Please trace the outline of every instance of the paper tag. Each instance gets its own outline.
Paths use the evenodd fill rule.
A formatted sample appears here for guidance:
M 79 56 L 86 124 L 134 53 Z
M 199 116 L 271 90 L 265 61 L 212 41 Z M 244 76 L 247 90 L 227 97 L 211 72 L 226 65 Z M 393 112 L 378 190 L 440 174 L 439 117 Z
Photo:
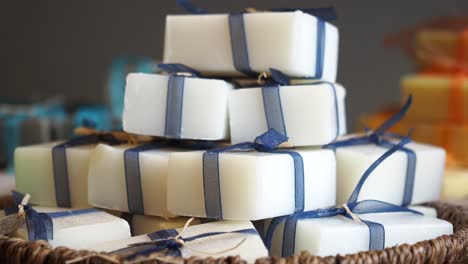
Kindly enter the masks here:
M 18 214 L 13 214 L 4 217 L 0 219 L 0 235 L 6 235 L 14 232 L 19 228 L 25 223 L 25 221 L 24 217 L 18 216 Z

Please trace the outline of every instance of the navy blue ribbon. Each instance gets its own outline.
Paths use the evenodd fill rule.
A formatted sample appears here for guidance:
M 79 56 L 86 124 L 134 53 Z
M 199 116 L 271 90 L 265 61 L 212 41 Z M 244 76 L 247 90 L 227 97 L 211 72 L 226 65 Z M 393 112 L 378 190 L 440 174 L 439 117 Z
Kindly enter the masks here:
M 411 105 L 412 101 L 412 96 L 410 96 L 402 108 L 394 115 L 387 120 L 376 129 L 367 134 L 367 135 L 355 137 L 339 141 L 333 142 L 323 147 L 335 150 L 336 148 L 368 144 L 374 144 L 386 148 L 391 148 L 396 145 L 396 144 L 388 139 L 400 139 L 404 137 L 386 132 L 402 119 Z M 405 183 L 402 202 L 401 205 L 406 206 L 410 205 L 413 197 L 414 184 L 417 160 L 416 152 L 406 147 L 402 147 L 397 150 L 404 152 L 407 157 L 407 163 Z
M 90 209 L 75 210 L 69 211 L 58 212 L 44 213 L 39 213 L 29 205 L 24 205 L 24 209 L 26 216 L 26 224 L 28 232 L 28 237 L 29 241 L 42 240 L 48 241 L 53 239 L 53 218 L 66 217 L 84 214 L 99 212 L 99 210 L 94 208 Z M 7 214 L 18 213 L 18 205 L 20 205 L 24 197 L 21 193 L 13 192 L 13 199 L 16 207 L 5 210 Z
M 199 72 L 182 64 L 171 63 L 173 64 L 158 64 L 158 67 L 163 71 L 169 74 L 167 89 L 166 105 L 165 124 L 165 131 L 164 133 L 166 137 L 178 139 L 181 138 L 182 125 L 183 101 L 185 81 L 186 76 L 180 76 L 180 74 L 187 74 L 190 76 L 199 77 L 201 76 Z
M 218 219 L 223 219 L 223 214 L 221 196 L 219 164 L 219 155 L 224 152 L 239 151 L 250 151 L 254 150 L 260 152 L 287 154 L 291 156 L 294 162 L 295 192 L 295 212 L 300 212 L 304 210 L 304 167 L 302 158 L 300 154 L 296 152 L 288 150 L 282 150 L 276 149 L 280 144 L 287 141 L 287 137 L 272 128 L 270 130 L 256 138 L 254 142 L 245 142 L 226 147 L 216 148 L 208 151 L 203 154 L 203 183 L 204 189 L 205 209 L 207 218 Z
M 270 68 L 271 78 L 267 79 L 265 83 L 262 87 L 262 92 L 264 108 L 268 129 L 274 129 L 286 136 L 287 136 L 287 132 L 285 124 L 280 92 L 280 86 L 283 85 L 291 86 L 291 78 L 282 72 L 276 69 Z M 337 94 L 335 85 L 333 83 L 324 81 L 317 81 L 319 82 L 304 83 L 308 85 L 316 85 L 327 84 L 331 89 L 333 93 L 336 124 L 336 132 L 335 137 L 338 137 L 340 132 L 340 120 Z M 298 85 L 304 85 L 303 83 Z
M 148 255 L 154 252 L 160 252 L 166 250 L 165 255 L 168 256 L 182 257 L 181 249 L 184 245 L 180 242 L 189 242 L 197 240 L 203 238 L 226 234 L 257 234 L 257 230 L 251 228 L 249 229 L 245 229 L 233 231 L 221 232 L 210 232 L 201 234 L 186 238 L 182 237 L 178 238 L 182 241 L 177 241 L 177 240 L 174 238 L 180 234 L 174 229 L 163 230 L 148 234 L 147 236 L 154 242 L 143 245 L 131 246 L 123 249 L 112 252 L 113 253 L 120 254 L 128 252 L 133 252 L 125 258 L 128 260 L 132 260 L 139 256 Z
M 283 258 L 294 254 L 296 235 L 297 220 L 330 217 L 341 215 L 351 219 L 353 217 L 348 213 L 344 207 L 329 207 L 331 208 L 321 209 L 293 214 L 293 215 L 274 218 L 268 228 L 265 240 L 266 247 L 271 250 L 272 242 L 275 230 L 281 223 L 285 223 L 283 232 L 282 253 Z M 409 212 L 417 214 L 422 214 L 404 207 L 395 205 L 380 201 L 373 200 L 357 201 L 360 190 L 369 176 L 382 162 L 409 142 L 409 138 L 405 138 L 397 144 L 393 146 L 380 157 L 366 170 L 346 204 L 350 211 L 355 214 L 379 213 L 400 212 Z M 385 229 L 383 225 L 378 223 L 362 220 L 366 224 L 369 229 L 369 250 L 380 250 L 385 248 Z
M 185 149 L 200 150 L 215 148 L 216 144 L 212 142 L 200 142 L 192 143 L 173 141 L 161 141 L 159 142 L 153 142 L 125 150 L 124 155 L 124 161 L 126 184 L 128 208 L 129 213 L 140 214 L 144 214 L 144 206 L 142 192 L 141 175 L 139 159 L 140 157 L 140 153 L 145 151 L 167 147 L 177 147 Z
M 68 208 L 72 207 L 70 193 L 69 179 L 68 172 L 68 166 L 66 149 L 69 147 L 73 147 L 92 144 L 96 144 L 101 141 L 107 142 L 111 144 L 115 144 L 120 143 L 112 135 L 108 134 L 100 134 L 98 135 L 82 136 L 75 138 L 69 140 L 61 144 L 56 145 L 52 149 L 52 161 L 53 171 L 55 190 L 56 201 L 58 207 L 64 207 Z
M 231 43 L 231 48 L 234 66 L 236 70 L 250 77 L 255 77 L 259 75 L 259 73 L 252 70 L 250 64 L 246 33 L 245 32 L 244 13 L 240 13 L 236 14 L 229 14 L 229 27 Z M 336 19 L 336 10 L 330 7 L 328 8 L 289 9 L 287 8 L 273 9 L 270 11 L 279 12 L 290 12 L 299 10 L 317 17 L 317 32 L 315 74 L 312 76 L 304 76 L 304 78 L 317 79 L 321 79 L 323 75 L 325 50 L 326 29 L 325 20 L 332 20 Z M 189 0 L 177 0 L 177 3 L 187 11 L 194 14 L 206 14 L 206 11 L 194 5 Z

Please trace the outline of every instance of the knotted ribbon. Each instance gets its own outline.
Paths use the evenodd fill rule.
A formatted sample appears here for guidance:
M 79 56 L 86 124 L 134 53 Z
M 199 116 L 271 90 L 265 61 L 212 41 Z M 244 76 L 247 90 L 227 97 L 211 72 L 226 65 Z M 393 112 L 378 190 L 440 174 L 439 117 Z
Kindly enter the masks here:
M 287 131 L 284 119 L 280 89 L 281 85 L 291 86 L 291 78 L 282 72 L 276 69 L 270 68 L 271 76 L 270 78 L 266 80 L 262 87 L 262 95 L 264 108 L 268 129 L 274 129 L 287 137 Z M 333 94 L 336 124 L 336 132 L 335 137 L 338 137 L 340 132 L 340 121 L 336 88 L 333 83 L 324 81 L 317 81 L 319 82 L 303 83 L 298 85 L 308 85 L 312 86 L 326 84 L 329 86 Z
M 299 153 L 289 150 L 281 150 L 277 148 L 280 144 L 287 141 L 287 137 L 272 128 L 270 130 L 256 138 L 254 142 L 247 142 L 236 144 L 231 146 L 216 148 L 208 151 L 203 154 L 203 183 L 204 189 L 205 209 L 207 218 L 219 219 L 223 219 L 223 213 L 221 197 L 220 175 L 219 164 L 219 155 L 224 152 L 241 151 L 254 151 L 270 153 L 285 154 L 290 155 L 294 162 L 295 196 L 295 208 L 294 212 L 300 212 L 304 210 L 304 170 L 303 159 Z
M 127 260 L 132 260 L 141 255 L 148 255 L 154 252 L 158 252 L 165 251 L 165 255 L 168 256 L 182 257 L 181 249 L 184 247 L 187 242 L 195 241 L 199 239 L 221 235 L 226 234 L 258 234 L 256 230 L 252 228 L 248 229 L 244 229 L 232 231 L 216 232 L 209 232 L 184 238 L 182 235 L 183 231 L 180 233 L 174 229 L 163 230 L 148 234 L 147 236 L 151 239 L 151 242 L 146 242 L 135 244 L 123 249 L 111 252 L 115 254 L 123 254 L 129 252 L 133 252 L 125 258 Z
M 111 133 L 101 133 L 97 134 L 91 134 L 84 136 L 80 136 L 69 140 L 63 143 L 56 145 L 52 149 L 52 162 L 54 182 L 55 190 L 56 201 L 58 207 L 64 207 L 68 208 L 72 207 L 70 193 L 69 178 L 68 173 L 67 148 L 99 143 L 100 142 L 105 142 L 109 144 L 118 144 L 123 142 L 118 139 Z
M 369 230 L 369 250 L 380 250 L 385 248 L 385 227 L 381 224 L 360 219 L 354 214 L 380 213 L 399 212 L 408 212 L 418 214 L 422 214 L 408 208 L 374 200 L 357 201 L 361 189 L 370 174 L 386 159 L 399 150 L 406 144 L 410 142 L 409 138 L 403 138 L 399 143 L 394 145 L 373 163 L 365 172 L 355 188 L 348 201 L 345 205 L 337 207 L 333 207 L 298 213 L 288 216 L 277 217 L 272 220 L 267 230 L 265 241 L 267 248 L 271 250 L 272 242 L 275 230 L 280 224 L 284 222 L 284 228 L 282 246 L 282 256 L 286 257 L 294 254 L 295 246 L 297 221 L 304 219 L 324 218 L 341 215 L 354 220 L 361 221 L 366 224 Z
M 178 139 L 181 138 L 182 126 L 183 101 L 185 80 L 186 77 L 199 77 L 201 76 L 199 72 L 184 65 L 180 64 L 159 64 L 158 67 L 163 71 L 169 74 L 168 82 L 167 87 L 166 108 L 165 121 L 165 133 L 164 131 L 166 137 Z
M 216 144 L 212 142 L 197 142 L 193 143 L 177 141 L 171 140 L 173 141 L 165 141 L 153 142 L 125 150 L 124 153 L 124 161 L 127 197 L 128 207 L 129 213 L 144 214 L 144 204 L 143 202 L 140 165 L 139 160 L 141 152 L 162 148 L 171 147 L 177 147 L 185 149 L 198 150 L 205 150 L 215 148 Z
M 249 57 L 249 48 L 247 44 L 247 38 L 245 30 L 244 16 L 244 12 L 240 13 L 234 14 L 229 14 L 228 19 L 232 53 L 233 60 L 235 69 L 244 74 L 251 77 L 255 77 L 260 74 L 251 69 Z M 323 74 L 325 51 L 325 39 L 326 37 L 325 20 L 332 20 L 336 19 L 336 12 L 334 8 L 321 8 L 295 9 L 282 8 L 270 10 L 276 12 L 290 12 L 299 10 L 317 17 L 317 32 L 315 74 L 312 76 L 304 76 L 304 78 L 321 79 Z M 187 0 L 177 0 L 177 3 L 187 11 L 194 14 L 205 14 L 208 12 L 196 6 Z
M 366 135 L 354 137 L 347 139 L 336 141 L 324 146 L 324 148 L 327 148 L 335 150 L 336 148 L 360 145 L 369 144 L 374 144 L 386 148 L 391 148 L 397 145 L 390 139 L 401 139 L 403 136 L 387 132 L 390 128 L 400 121 L 406 113 L 411 105 L 412 101 L 412 97 L 410 96 L 402 108 L 382 124 L 376 129 L 367 133 Z M 405 184 L 402 202 L 402 207 L 411 204 L 413 193 L 417 159 L 416 153 L 411 149 L 401 146 L 397 150 L 405 153 L 407 157 L 407 162 Z
M 56 218 L 73 216 L 77 215 L 93 213 L 101 211 L 94 208 L 88 209 L 65 211 L 61 212 L 41 213 L 38 212 L 29 205 L 22 205 L 26 216 L 26 225 L 28 232 L 28 237 L 29 241 L 42 240 L 48 241 L 53 239 L 53 221 L 52 219 Z M 13 191 L 13 199 L 16 207 L 5 210 L 7 214 L 16 213 L 18 212 L 18 207 L 22 202 L 24 195 L 18 192 Z

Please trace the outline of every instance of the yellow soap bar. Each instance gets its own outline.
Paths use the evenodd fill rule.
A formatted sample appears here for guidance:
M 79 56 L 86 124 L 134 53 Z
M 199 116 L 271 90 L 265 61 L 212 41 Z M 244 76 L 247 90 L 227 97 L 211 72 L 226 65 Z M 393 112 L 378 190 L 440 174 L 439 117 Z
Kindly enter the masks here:
M 406 116 L 408 120 L 423 122 L 447 122 L 453 120 L 458 113 L 463 121 L 468 121 L 468 107 L 462 107 L 468 104 L 468 77 L 460 81 L 456 77 L 446 76 L 441 76 L 421 74 L 404 76 L 401 81 L 402 93 L 404 99 L 411 95 L 413 96 L 413 102 Z M 458 92 L 452 90 L 456 82 L 460 82 Z M 460 100 L 461 107 L 458 109 L 454 100 Z M 450 93 L 457 93 L 452 95 Z M 454 99 L 454 97 L 459 99 Z
M 468 41 L 460 42 L 460 33 L 458 32 L 438 30 L 423 30 L 418 33 L 416 37 L 415 43 L 416 49 L 416 55 L 418 62 L 424 66 L 432 63 L 435 57 L 440 58 L 448 59 L 458 63 L 463 62 L 468 65 L 468 55 L 462 58 L 456 57 L 458 56 L 457 51 L 459 45 L 462 44 L 464 48 L 464 50 L 468 50 Z
M 468 169 L 464 168 L 450 168 L 446 170 L 442 186 L 442 197 L 445 199 L 459 199 L 468 198 Z

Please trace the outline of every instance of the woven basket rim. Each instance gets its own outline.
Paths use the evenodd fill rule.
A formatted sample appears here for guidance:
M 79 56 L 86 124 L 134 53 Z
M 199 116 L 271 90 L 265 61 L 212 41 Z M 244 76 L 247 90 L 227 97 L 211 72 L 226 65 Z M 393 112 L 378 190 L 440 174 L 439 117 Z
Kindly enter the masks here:
M 286 258 L 274 257 L 267 257 L 256 260 L 257 264 L 271 263 L 398 263 L 468 263 L 468 201 L 466 205 L 455 204 L 448 202 L 434 202 L 423 205 L 434 207 L 438 213 L 438 217 L 452 223 L 454 227 L 454 234 L 446 235 L 433 239 L 419 242 L 413 245 L 405 244 L 377 251 L 366 251 L 353 254 L 322 257 L 314 256 L 306 252 Z M 22 239 L 0 236 L 0 263 L 65 263 L 69 261 L 76 261 L 72 263 L 125 263 L 125 256 L 82 250 L 76 250 L 63 247 L 52 248 L 46 241 L 38 241 L 28 242 Z M 231 264 L 238 263 L 246 263 L 239 256 L 215 258 L 206 258 L 192 257 L 187 259 L 165 256 L 159 253 L 154 253 L 148 256 L 138 257 L 133 263 L 227 263 Z M 7 199 L 10 203 L 10 198 L 0 197 L 0 210 Z

